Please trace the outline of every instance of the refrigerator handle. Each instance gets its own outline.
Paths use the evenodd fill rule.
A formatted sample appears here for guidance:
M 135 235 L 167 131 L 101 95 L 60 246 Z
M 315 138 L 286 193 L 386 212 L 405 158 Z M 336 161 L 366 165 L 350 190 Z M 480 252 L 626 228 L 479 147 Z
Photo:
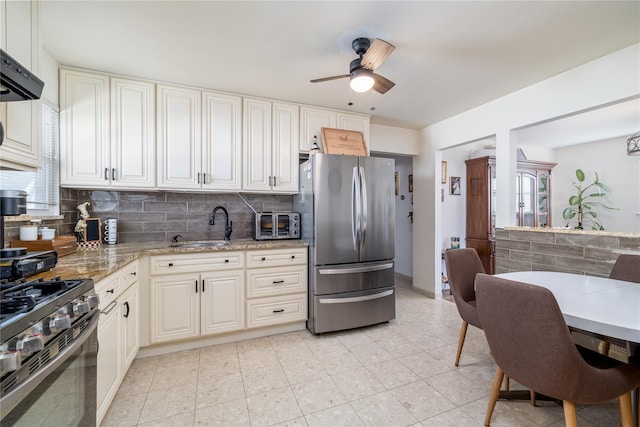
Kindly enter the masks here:
M 359 250 L 359 233 L 360 211 L 360 205 L 358 183 L 357 168 L 354 166 L 352 176 L 352 183 L 351 206 L 351 220 L 352 238 L 354 250 Z
M 361 224 L 360 228 L 361 230 L 361 247 L 364 248 L 366 239 L 367 226 L 368 214 L 368 206 L 367 193 L 366 178 L 365 171 L 363 167 L 359 167 L 360 182 L 361 202 L 362 209 Z

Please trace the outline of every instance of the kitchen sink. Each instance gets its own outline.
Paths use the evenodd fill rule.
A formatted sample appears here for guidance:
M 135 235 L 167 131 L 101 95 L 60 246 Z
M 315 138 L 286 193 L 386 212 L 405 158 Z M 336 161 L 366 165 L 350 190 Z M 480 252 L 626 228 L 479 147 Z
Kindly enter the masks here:
M 227 246 L 231 243 L 228 241 L 208 241 L 204 242 L 188 242 L 184 243 L 172 244 L 171 247 L 186 248 L 194 248 L 217 247 L 222 247 Z

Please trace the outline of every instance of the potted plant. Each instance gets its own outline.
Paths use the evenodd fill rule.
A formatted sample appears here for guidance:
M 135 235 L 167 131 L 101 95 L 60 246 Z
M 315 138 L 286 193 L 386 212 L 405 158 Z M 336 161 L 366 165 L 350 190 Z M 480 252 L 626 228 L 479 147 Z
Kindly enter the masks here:
M 590 184 L 583 188 L 582 186 L 585 179 L 585 173 L 580 169 L 576 169 L 576 175 L 578 182 L 573 182 L 573 185 L 578 191 L 577 195 L 570 196 L 569 201 L 569 207 L 565 208 L 563 212 L 563 217 L 567 222 L 567 227 L 574 219 L 578 222 L 574 229 L 583 229 L 583 223 L 589 223 L 594 230 L 605 230 L 600 222 L 594 208 L 599 207 L 612 210 L 617 208 L 609 207 L 600 200 L 606 200 L 606 195 L 612 190 L 600 181 L 597 172 L 595 172 L 595 180 Z M 586 193 L 590 188 L 592 192 Z

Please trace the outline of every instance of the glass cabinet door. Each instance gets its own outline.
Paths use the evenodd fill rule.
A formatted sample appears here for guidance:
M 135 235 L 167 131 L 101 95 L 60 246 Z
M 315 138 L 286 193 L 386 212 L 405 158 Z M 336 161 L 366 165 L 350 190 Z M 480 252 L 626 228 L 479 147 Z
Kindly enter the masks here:
M 531 227 L 535 226 L 536 204 L 536 175 L 528 172 L 521 172 L 517 174 L 517 187 L 516 185 L 517 197 L 516 199 L 518 204 L 517 208 L 516 221 L 516 226 L 527 226 Z
M 538 222 L 536 226 L 545 227 L 550 225 L 549 220 L 549 176 L 548 172 L 538 172 L 537 216 Z

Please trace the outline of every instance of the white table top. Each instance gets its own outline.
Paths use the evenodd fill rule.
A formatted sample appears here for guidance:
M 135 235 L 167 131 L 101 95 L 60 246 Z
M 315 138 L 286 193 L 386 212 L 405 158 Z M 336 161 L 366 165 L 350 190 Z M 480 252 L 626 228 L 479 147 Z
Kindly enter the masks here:
M 527 271 L 498 274 L 495 276 L 507 279 L 545 287 L 553 293 L 563 314 L 565 320 L 569 326 L 634 343 L 640 343 L 640 284 L 636 283 L 592 276 L 557 272 L 535 271 Z

